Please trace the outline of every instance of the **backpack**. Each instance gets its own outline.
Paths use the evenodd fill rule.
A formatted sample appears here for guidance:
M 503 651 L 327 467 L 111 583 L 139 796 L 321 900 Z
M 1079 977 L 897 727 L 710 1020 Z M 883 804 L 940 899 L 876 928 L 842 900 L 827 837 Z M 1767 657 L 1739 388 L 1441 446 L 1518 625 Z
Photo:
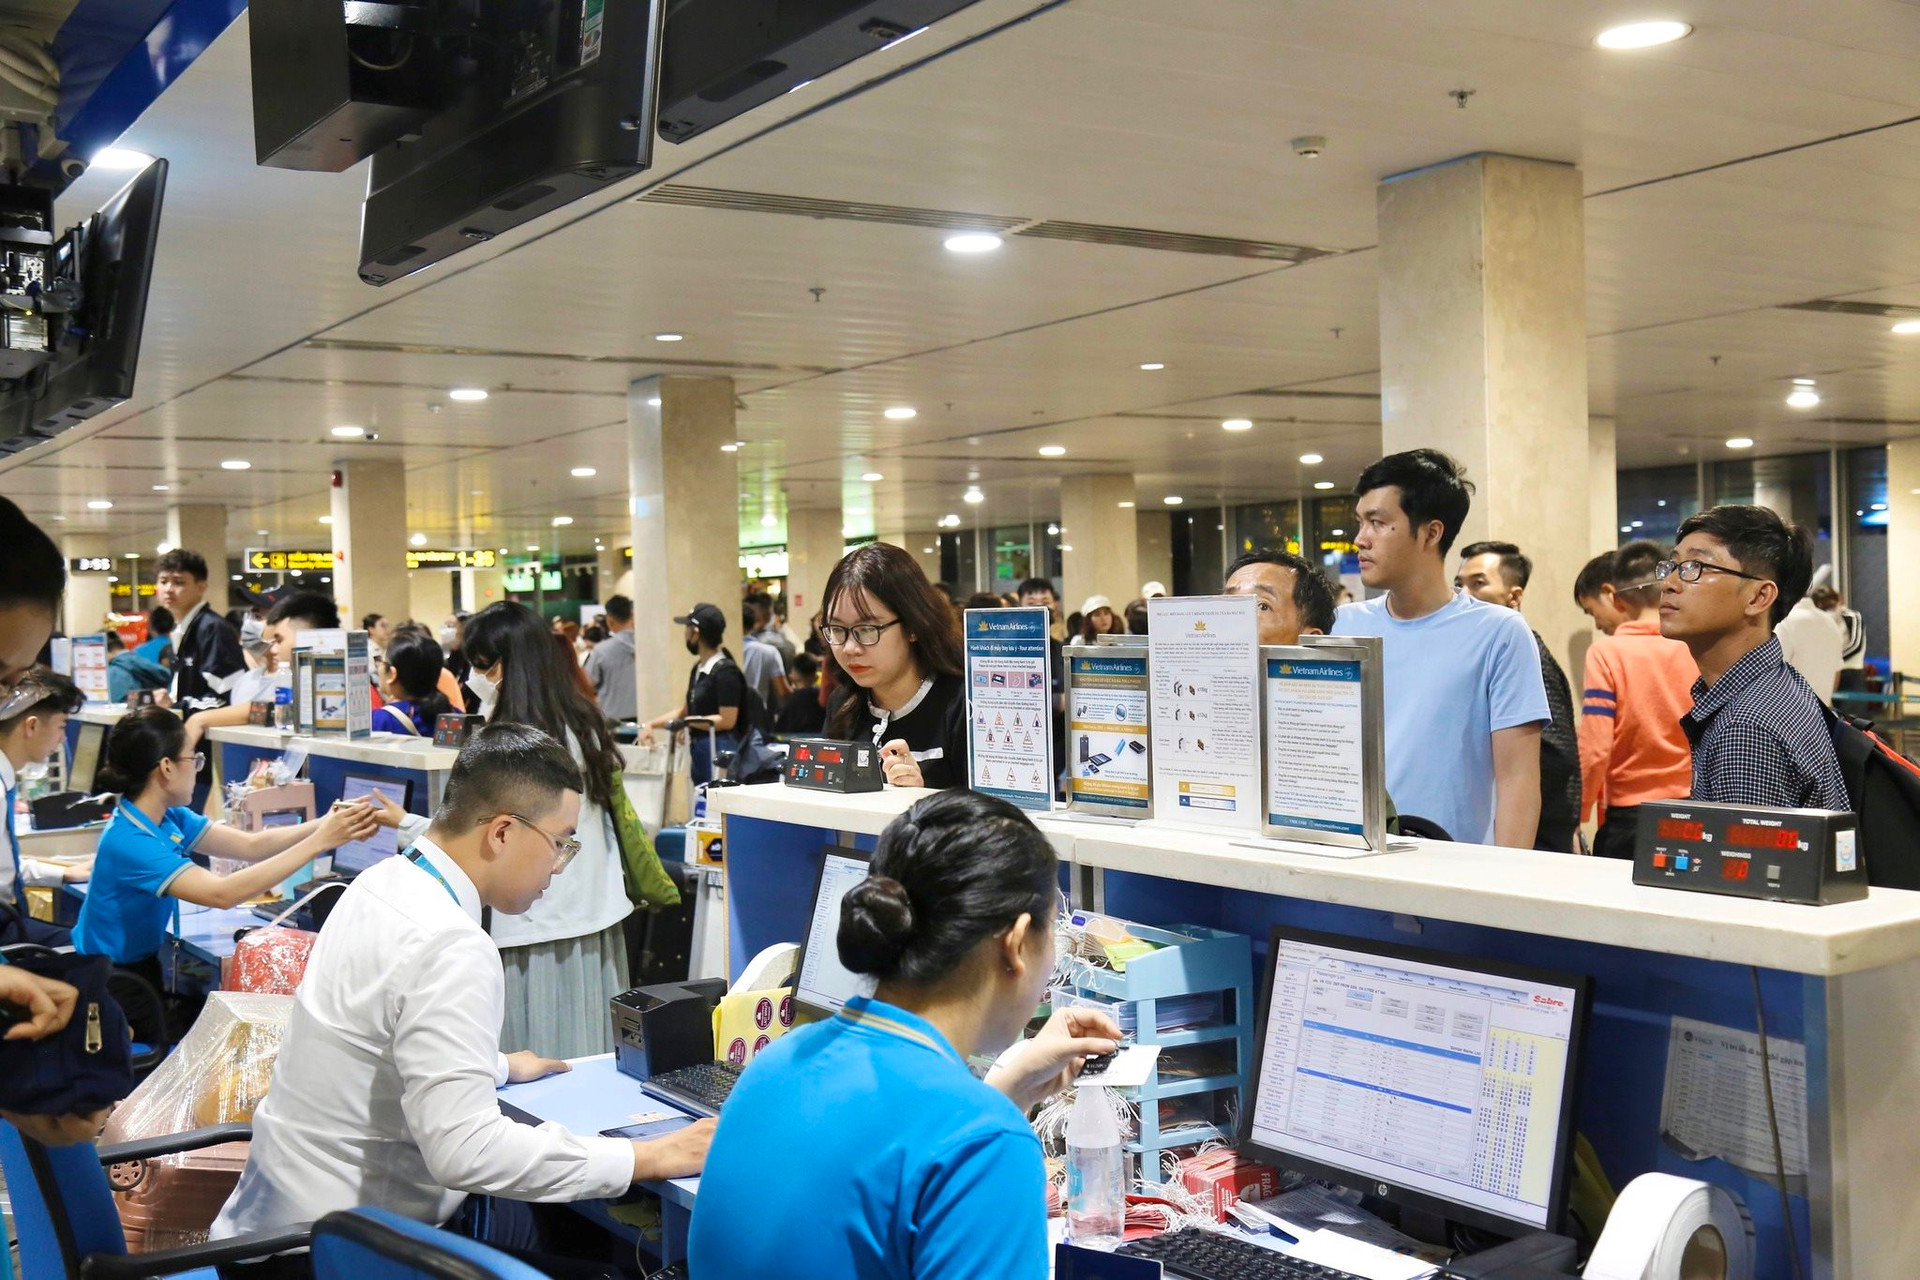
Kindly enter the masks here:
M 1897 751 L 1872 731 L 1872 722 L 1836 713 L 1829 708 L 1824 712 L 1853 811 L 1857 817 L 1860 845 L 1871 886 L 1904 889 L 1920 889 L 1920 765 Z

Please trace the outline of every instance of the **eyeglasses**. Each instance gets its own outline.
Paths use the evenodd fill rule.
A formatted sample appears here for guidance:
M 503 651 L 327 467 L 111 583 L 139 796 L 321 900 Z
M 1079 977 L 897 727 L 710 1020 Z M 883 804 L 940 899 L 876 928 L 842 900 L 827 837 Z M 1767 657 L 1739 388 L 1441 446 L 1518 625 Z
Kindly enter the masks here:
M 1670 576 L 1677 575 L 1682 583 L 1692 584 L 1699 582 L 1706 571 L 1756 582 L 1769 582 L 1773 579 L 1696 560 L 1678 561 L 1660 561 L 1654 567 L 1654 581 L 1663 581 Z
M 900 619 L 881 624 L 861 624 L 850 628 L 836 624 L 825 624 L 820 628 L 823 639 L 830 645 L 837 648 L 846 646 L 850 638 L 864 647 L 875 645 L 883 631 L 900 624 Z
M 556 837 L 525 817 L 514 813 L 509 813 L 505 816 L 511 817 L 545 837 L 553 850 L 555 862 L 554 870 L 556 874 L 564 870 L 578 853 L 581 847 L 580 839 L 573 837 Z
M 206 756 L 204 752 L 195 752 L 187 755 L 171 757 L 175 762 L 187 763 L 191 765 L 196 773 L 206 764 Z

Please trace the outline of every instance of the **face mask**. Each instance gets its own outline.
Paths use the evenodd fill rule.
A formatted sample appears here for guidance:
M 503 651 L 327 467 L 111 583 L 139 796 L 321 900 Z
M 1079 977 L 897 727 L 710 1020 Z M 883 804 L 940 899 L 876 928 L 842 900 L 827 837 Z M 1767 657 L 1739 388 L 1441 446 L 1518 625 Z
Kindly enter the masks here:
M 699 646 L 695 640 L 689 639 L 685 643 L 687 651 L 691 654 L 697 656 L 699 652 Z
M 264 621 L 250 614 L 243 621 L 240 630 L 240 639 L 243 649 L 256 655 L 263 654 L 268 646 L 264 636 Z
M 480 670 L 472 670 L 464 682 L 479 700 L 482 714 L 488 714 L 496 700 L 497 684 Z
M 458 637 L 456 629 L 450 626 L 443 626 L 439 632 L 439 639 L 443 648 L 451 648 Z

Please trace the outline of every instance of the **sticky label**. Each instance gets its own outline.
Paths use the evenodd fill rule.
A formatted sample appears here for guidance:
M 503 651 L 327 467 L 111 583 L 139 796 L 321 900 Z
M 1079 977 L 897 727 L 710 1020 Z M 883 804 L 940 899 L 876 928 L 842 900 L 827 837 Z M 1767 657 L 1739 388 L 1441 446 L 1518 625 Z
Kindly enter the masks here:
M 1857 830 L 1848 829 L 1835 832 L 1835 865 L 1836 873 L 1849 873 L 1855 871 L 1857 866 Z

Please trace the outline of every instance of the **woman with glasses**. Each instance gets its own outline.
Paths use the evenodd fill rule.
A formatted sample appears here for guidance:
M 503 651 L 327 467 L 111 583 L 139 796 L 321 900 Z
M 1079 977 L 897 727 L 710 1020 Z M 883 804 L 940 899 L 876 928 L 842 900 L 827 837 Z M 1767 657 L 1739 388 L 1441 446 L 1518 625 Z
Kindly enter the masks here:
M 915 559 L 900 547 L 871 542 L 848 553 L 829 575 L 823 595 L 827 607 L 820 634 L 853 687 L 842 689 L 828 712 L 827 737 L 867 742 L 880 747 L 887 780 L 893 786 L 946 788 L 967 786 L 967 728 L 960 639 L 948 602 L 927 580 Z
M 374 805 L 363 803 L 341 806 L 316 821 L 248 833 L 210 820 L 188 808 L 202 758 L 188 749 L 185 724 L 165 708 L 147 707 L 131 712 L 110 730 L 97 777 L 100 788 L 121 796 L 98 845 L 89 891 L 72 934 L 78 952 L 105 955 L 117 965 L 142 974 L 158 989 L 162 982 L 158 957 L 175 900 L 210 907 L 235 907 L 269 890 L 321 854 L 373 834 L 380 817 Z M 245 860 L 253 866 L 222 876 L 194 864 L 189 855 L 196 854 Z

